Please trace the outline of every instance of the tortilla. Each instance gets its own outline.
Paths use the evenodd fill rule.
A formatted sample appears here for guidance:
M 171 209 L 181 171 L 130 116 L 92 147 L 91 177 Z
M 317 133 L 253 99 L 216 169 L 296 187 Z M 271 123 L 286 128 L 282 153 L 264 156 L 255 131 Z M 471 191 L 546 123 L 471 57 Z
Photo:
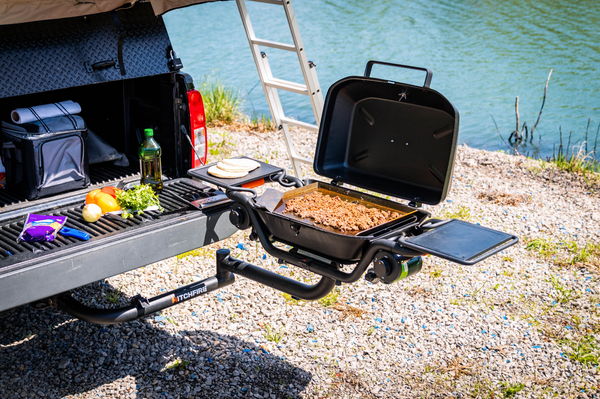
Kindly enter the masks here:
M 260 165 L 259 163 L 253 160 L 245 158 L 237 158 L 235 159 L 225 159 L 221 161 L 221 163 L 237 168 L 245 168 L 245 170 L 250 171 L 251 171 L 261 166 Z
M 246 176 L 248 173 L 248 171 L 238 172 L 227 171 L 219 168 L 215 165 L 209 168 L 207 172 L 212 175 L 219 178 L 238 178 Z
M 222 170 L 230 172 L 238 173 L 239 172 L 247 172 L 249 171 L 248 167 L 242 166 L 233 166 L 222 162 L 218 162 L 217 167 Z

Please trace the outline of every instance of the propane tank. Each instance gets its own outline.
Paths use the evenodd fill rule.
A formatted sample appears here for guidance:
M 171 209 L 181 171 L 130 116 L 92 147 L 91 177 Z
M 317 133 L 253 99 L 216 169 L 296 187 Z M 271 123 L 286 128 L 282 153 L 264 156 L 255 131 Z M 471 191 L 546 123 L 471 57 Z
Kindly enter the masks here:
M 376 282 L 380 281 L 387 284 L 393 283 L 420 272 L 422 268 L 422 258 L 420 257 L 409 258 L 385 251 L 379 251 L 373 259 L 373 268 L 368 271 L 365 277 L 369 282 Z

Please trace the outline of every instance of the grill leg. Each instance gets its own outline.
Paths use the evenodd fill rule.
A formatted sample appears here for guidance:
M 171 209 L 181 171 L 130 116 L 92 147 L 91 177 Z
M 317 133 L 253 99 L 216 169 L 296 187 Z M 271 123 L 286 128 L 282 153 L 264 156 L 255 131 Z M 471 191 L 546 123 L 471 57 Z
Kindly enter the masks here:
M 306 300 L 316 300 L 322 298 L 332 291 L 335 286 L 335 280 L 323 276 L 320 281 L 313 285 L 308 285 L 272 272 L 256 266 L 231 257 L 229 249 L 219 249 L 217 252 L 217 269 L 226 270 L 268 286 L 275 289 L 289 294 L 293 297 Z

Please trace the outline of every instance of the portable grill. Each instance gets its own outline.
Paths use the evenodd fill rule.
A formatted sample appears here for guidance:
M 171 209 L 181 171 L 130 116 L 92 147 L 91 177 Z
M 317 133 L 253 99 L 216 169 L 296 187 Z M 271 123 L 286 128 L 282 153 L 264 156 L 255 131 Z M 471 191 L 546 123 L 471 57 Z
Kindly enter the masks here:
M 212 277 L 150 299 L 137 298 L 130 307 L 112 310 L 91 309 L 66 296 L 58 297 L 61 308 L 81 319 L 97 323 L 106 324 L 132 320 L 233 283 L 237 274 L 289 294 L 296 299 L 314 300 L 324 297 L 338 284 L 355 282 L 364 275 L 369 282 L 392 283 L 419 272 L 422 266 L 422 255 L 429 254 L 461 264 L 472 265 L 519 242 L 516 236 L 459 220 L 445 220 L 427 219 L 431 215 L 421 208 L 421 204 L 437 205 L 445 199 L 450 188 L 458 134 L 458 112 L 450 102 L 439 93 L 429 88 L 432 74 L 428 69 L 373 61 L 368 61 L 364 77 L 347 77 L 333 84 L 327 95 L 317 143 L 314 170 L 321 176 L 331 179 L 330 183 L 309 180 L 305 181 L 285 174 L 285 169 L 257 161 L 261 166 L 243 178 L 221 179 L 206 173 L 211 164 L 187 172 L 192 178 L 220 186 L 231 201 L 230 221 L 239 229 L 252 229 L 250 239 L 260 242 L 266 252 L 283 263 L 294 265 L 321 276 L 320 281 L 312 285 L 307 285 L 229 256 L 229 250 L 221 249 L 216 252 L 217 274 Z M 284 212 L 287 201 L 316 191 L 367 206 L 398 213 L 398 217 L 371 228 L 354 232 L 342 231 Z M 421 87 L 369 77 L 374 63 L 426 72 L 425 84 Z M 286 188 L 295 187 L 287 192 L 267 188 L 260 197 L 252 188 L 265 182 L 275 182 Z M 409 201 L 404 204 L 345 187 L 344 184 Z M 286 244 L 291 248 L 286 250 L 276 243 Z
M 375 267 L 365 275 L 371 281 L 389 283 L 405 277 L 421 267 L 421 255 L 427 253 L 465 265 L 474 264 L 518 242 L 516 236 L 458 220 L 426 220 L 431 215 L 421 208 L 421 204 L 437 205 L 445 199 L 450 188 L 458 134 L 459 116 L 454 106 L 442 95 L 429 87 L 432 76 L 431 71 L 423 68 L 373 61 L 368 61 L 364 77 L 347 77 L 333 84 L 327 95 L 317 143 L 314 170 L 319 175 L 331 179 L 331 183 L 287 178 L 283 169 L 264 164 L 244 178 L 235 180 L 214 178 L 205 172 L 210 165 L 189 171 L 189 175 L 220 186 L 234 202 L 230 220 L 240 229 L 252 228 L 251 238 L 259 241 L 268 253 L 280 260 L 306 269 L 329 279 L 331 283 L 357 281 L 372 261 Z M 366 230 L 350 233 L 323 226 L 284 212 L 287 201 L 316 191 L 375 208 L 399 212 L 400 217 Z M 424 86 L 416 86 L 370 77 L 372 68 L 376 64 L 419 70 L 426 73 Z M 297 188 L 284 193 L 268 188 L 261 197 L 243 194 L 256 178 L 266 179 Z M 229 271 L 246 276 L 250 265 L 225 256 L 221 262 Z M 407 205 L 344 187 L 344 184 L 410 201 Z M 312 298 L 314 287 L 306 287 L 293 294 L 304 299 Z M 272 286 L 283 276 L 261 276 L 254 279 Z M 288 252 L 276 247 L 272 242 L 280 242 L 293 247 Z M 341 266 L 355 264 L 351 273 L 340 271 Z

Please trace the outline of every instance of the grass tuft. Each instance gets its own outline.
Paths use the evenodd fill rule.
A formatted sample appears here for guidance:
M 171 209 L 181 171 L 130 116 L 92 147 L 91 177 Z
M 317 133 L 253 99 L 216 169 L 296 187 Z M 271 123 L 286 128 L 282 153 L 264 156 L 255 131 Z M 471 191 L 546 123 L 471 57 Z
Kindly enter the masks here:
M 564 304 L 570 302 L 574 297 L 573 292 L 575 291 L 567 288 L 561 284 L 556 276 L 550 274 L 550 278 L 545 280 L 545 281 L 550 283 L 555 291 L 556 291 L 556 295 L 554 297 L 557 303 Z
M 108 292 L 104 293 L 104 295 L 105 299 L 112 303 L 116 305 L 122 293 L 123 284 L 118 290 L 117 290 L 110 292 Z
M 433 278 L 437 278 L 441 276 L 443 271 L 440 269 L 438 268 L 430 272 L 431 277 Z
M 181 254 L 176 256 L 176 260 L 181 260 L 191 256 L 191 257 L 202 256 L 207 256 L 210 252 L 210 251 L 204 248 L 199 248 Z
M 551 161 L 555 164 L 558 169 L 566 172 L 585 175 L 592 173 L 600 173 L 600 162 L 594 159 L 591 154 L 586 154 L 584 148 L 583 144 L 573 147 L 572 155 L 566 155 L 560 151 L 556 158 Z
M 306 301 L 302 300 L 298 300 L 293 298 L 290 294 L 285 293 L 281 293 L 281 294 L 285 300 L 286 304 L 293 305 L 301 305 L 306 303 Z
M 322 298 L 318 300 L 319 304 L 320 304 L 325 307 L 329 307 L 335 305 L 339 299 L 340 291 L 337 287 L 329 293 L 329 294 Z
M 254 112 L 250 119 L 249 127 L 255 131 L 264 133 L 276 130 L 275 129 L 275 125 L 271 118 L 264 114 L 259 115 Z
M 213 140 L 214 139 L 210 137 L 208 145 L 209 145 L 208 151 L 210 155 L 215 156 L 219 160 L 226 158 L 231 155 L 233 148 L 235 144 L 231 139 L 231 135 L 225 132 L 221 132 L 217 139 Z M 213 136 L 213 134 L 210 135 Z
M 557 254 L 557 246 L 549 239 L 538 238 L 530 241 L 526 244 L 526 249 L 537 251 L 543 258 L 547 259 L 551 258 Z
M 523 383 L 510 384 L 507 382 L 502 382 L 500 383 L 504 398 L 511 398 L 515 396 L 515 395 L 525 388 Z
M 190 362 L 191 361 L 183 361 L 179 359 L 177 359 L 170 365 L 166 366 L 165 370 L 181 370 L 185 368 Z
M 594 243 L 585 243 L 582 247 L 574 241 L 566 240 L 562 242 L 554 243 L 550 239 L 539 238 L 530 240 L 526 243 L 526 249 L 537 252 L 544 259 L 551 260 L 556 264 L 560 266 L 575 265 L 600 266 L 600 244 Z
M 453 211 L 449 210 L 446 211 L 443 216 L 447 219 L 458 219 L 466 221 L 470 221 L 471 220 L 470 209 L 464 206 L 458 206 L 458 209 Z
M 238 90 L 230 86 L 223 84 L 218 77 L 216 78 L 206 75 L 200 89 L 204 104 L 207 125 L 211 126 L 220 123 L 230 124 L 236 120 L 240 115 L 240 108 L 242 100 Z
M 273 342 L 277 344 L 284 338 L 285 332 L 284 327 L 279 328 L 281 329 L 275 330 L 275 329 L 271 327 L 269 323 L 265 324 L 265 333 L 263 333 L 263 335 L 267 341 Z
M 600 346 L 594 335 L 584 335 L 579 341 L 575 341 L 568 339 L 559 340 L 559 344 L 567 346 L 571 351 L 564 353 L 571 359 L 579 362 L 586 366 L 592 365 L 593 366 L 600 364 Z

